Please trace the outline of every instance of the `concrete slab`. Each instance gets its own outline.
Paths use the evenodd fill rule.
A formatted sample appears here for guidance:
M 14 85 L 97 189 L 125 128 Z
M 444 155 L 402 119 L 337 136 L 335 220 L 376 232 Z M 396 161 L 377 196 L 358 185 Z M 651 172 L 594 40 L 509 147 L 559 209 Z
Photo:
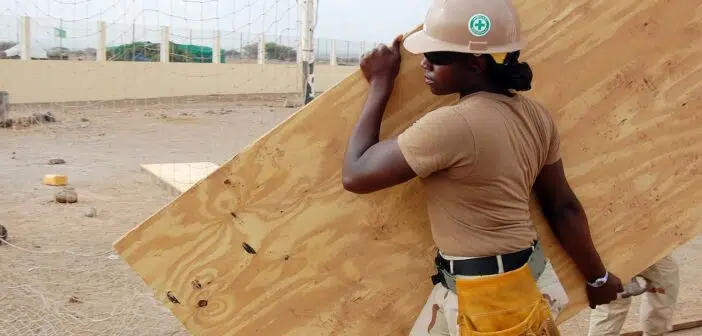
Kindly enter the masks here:
M 189 163 L 173 163 L 151 164 L 145 164 L 141 165 L 142 170 L 151 175 L 155 182 L 166 189 L 175 196 L 177 196 L 186 191 L 199 181 L 203 179 L 220 167 L 213 162 L 191 162 Z

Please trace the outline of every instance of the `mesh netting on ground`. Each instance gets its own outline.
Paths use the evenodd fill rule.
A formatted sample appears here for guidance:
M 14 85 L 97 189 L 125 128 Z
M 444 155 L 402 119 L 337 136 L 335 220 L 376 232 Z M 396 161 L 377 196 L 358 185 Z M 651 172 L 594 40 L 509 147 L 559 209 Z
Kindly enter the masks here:
M 63 250 L 51 250 L 38 246 L 20 246 L 5 242 L 0 247 L 0 324 L 0 335 L 16 336 L 35 335 L 130 335 L 188 335 L 165 307 L 156 301 L 143 283 L 112 250 L 108 249 L 94 253 L 82 253 L 79 248 L 67 248 Z

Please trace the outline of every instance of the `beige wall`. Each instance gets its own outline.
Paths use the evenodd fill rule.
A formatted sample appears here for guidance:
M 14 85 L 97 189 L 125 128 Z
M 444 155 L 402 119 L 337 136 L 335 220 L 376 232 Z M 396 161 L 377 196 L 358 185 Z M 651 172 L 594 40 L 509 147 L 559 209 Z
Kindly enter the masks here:
M 299 64 L 213 64 L 130 62 L 103 62 L 35 60 L 31 61 L 15 60 L 0 60 L 0 91 L 8 91 L 10 104 L 153 98 L 220 94 L 224 95 L 248 93 L 293 93 L 302 91 Z M 357 66 L 340 66 L 318 65 L 315 68 L 315 91 L 321 92 L 332 86 L 357 69 Z

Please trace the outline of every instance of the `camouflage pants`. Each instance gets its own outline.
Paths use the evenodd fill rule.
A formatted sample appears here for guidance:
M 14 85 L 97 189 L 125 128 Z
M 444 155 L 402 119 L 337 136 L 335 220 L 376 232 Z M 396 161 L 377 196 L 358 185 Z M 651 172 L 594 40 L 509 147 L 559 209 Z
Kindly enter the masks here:
M 410 336 L 453 336 L 458 335 L 458 303 L 456 295 L 441 284 L 436 284 L 431 292 L 427 301 L 420 313 L 410 333 Z

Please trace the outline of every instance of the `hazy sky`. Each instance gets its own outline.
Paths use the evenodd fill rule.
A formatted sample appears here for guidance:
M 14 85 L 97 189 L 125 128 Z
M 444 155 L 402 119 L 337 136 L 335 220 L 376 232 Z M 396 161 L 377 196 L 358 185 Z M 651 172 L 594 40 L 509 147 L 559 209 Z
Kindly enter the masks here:
M 0 40 L 14 39 L 18 35 L 19 16 L 26 15 L 33 17 L 32 31 L 34 39 L 46 43 L 52 39 L 53 27 L 61 24 L 59 19 L 63 19 L 63 26 L 69 36 L 63 41 L 64 45 L 78 43 L 84 40 L 96 40 L 96 22 L 102 20 L 107 24 L 108 44 L 131 42 L 131 38 L 155 41 L 159 39 L 158 26 L 171 25 L 176 39 L 199 38 L 212 39 L 214 29 L 221 29 L 223 44 L 239 44 L 234 42 L 241 33 L 259 33 L 263 30 L 269 35 L 279 35 L 296 36 L 298 15 L 296 0 L 0 0 Z M 397 34 L 405 32 L 421 22 L 431 0 L 319 0 L 318 19 L 316 37 L 355 41 L 388 42 Z

